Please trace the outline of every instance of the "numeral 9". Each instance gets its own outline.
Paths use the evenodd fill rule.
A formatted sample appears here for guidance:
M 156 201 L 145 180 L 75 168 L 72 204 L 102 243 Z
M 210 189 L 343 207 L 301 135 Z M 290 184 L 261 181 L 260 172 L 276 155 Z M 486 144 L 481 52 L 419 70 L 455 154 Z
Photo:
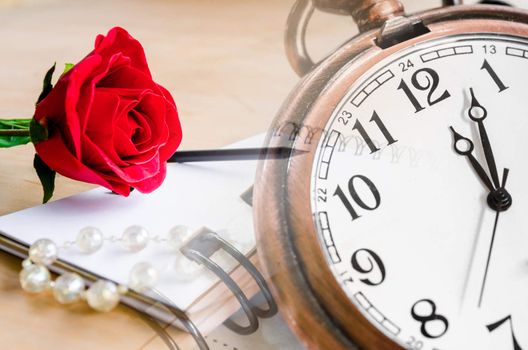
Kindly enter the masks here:
M 367 274 L 371 273 L 376 269 L 378 270 L 381 276 L 379 280 L 373 281 L 368 278 L 359 279 L 362 282 L 370 286 L 376 286 L 381 284 L 385 280 L 386 272 L 383 262 L 377 254 L 371 250 L 367 249 L 359 249 L 352 255 L 351 262 L 352 267 L 357 271 L 363 274 Z

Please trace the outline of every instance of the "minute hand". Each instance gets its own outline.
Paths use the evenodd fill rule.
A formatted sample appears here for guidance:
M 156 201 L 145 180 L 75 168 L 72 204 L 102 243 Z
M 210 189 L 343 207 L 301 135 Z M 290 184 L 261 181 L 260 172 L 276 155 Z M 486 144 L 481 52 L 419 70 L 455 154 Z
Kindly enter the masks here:
M 487 110 L 480 104 L 476 98 L 474 93 L 473 88 L 470 88 L 471 98 L 472 98 L 470 110 L 469 108 L 468 112 L 469 118 L 473 121 L 477 123 L 482 145 L 486 160 L 493 183 L 496 189 L 500 187 L 500 183 L 497 169 L 490 141 L 484 125 L 484 120 L 487 116 Z

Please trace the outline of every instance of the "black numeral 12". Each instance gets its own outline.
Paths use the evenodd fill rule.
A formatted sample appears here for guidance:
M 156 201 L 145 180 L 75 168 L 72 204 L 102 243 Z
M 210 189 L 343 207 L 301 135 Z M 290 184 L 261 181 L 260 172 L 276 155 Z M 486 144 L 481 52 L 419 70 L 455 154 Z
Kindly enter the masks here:
M 450 93 L 446 90 L 439 96 L 436 98 L 432 97 L 438 87 L 440 78 L 437 72 L 430 68 L 423 68 L 418 70 L 412 75 L 411 82 L 414 87 L 418 90 L 424 91 L 428 91 L 427 100 L 428 105 L 432 106 L 450 97 Z M 398 87 L 398 90 L 402 90 L 406 95 L 415 108 L 415 114 L 425 109 L 418 100 L 406 82 L 402 79 Z M 425 78 L 425 82 L 421 83 L 418 79 L 420 75 Z
M 356 121 L 352 129 L 358 131 L 360 135 L 365 141 L 370 150 L 371 154 L 376 152 L 380 150 L 374 143 L 369 135 L 359 120 Z M 387 141 L 388 145 L 398 142 L 392 136 L 377 113 L 378 112 L 374 111 L 370 121 L 375 123 Z

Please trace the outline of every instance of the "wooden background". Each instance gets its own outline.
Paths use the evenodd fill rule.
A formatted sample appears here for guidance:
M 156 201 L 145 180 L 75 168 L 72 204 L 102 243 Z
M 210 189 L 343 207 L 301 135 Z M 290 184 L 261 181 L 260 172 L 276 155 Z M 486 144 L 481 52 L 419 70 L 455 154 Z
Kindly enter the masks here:
M 92 49 L 95 36 L 117 25 L 124 27 L 144 45 L 154 78 L 172 93 L 178 105 L 184 131 L 182 148 L 189 149 L 217 147 L 265 131 L 283 100 L 298 80 L 289 66 L 283 53 L 283 32 L 286 18 L 293 1 L 279 0 L 89 0 L 0 0 L 0 118 L 31 117 L 44 73 L 56 61 L 60 67 L 67 62 L 75 63 Z M 18 283 L 19 261 L 0 252 L 0 347 L 11 349 L 162 349 L 167 348 L 153 330 L 133 312 L 122 306 L 110 314 L 97 314 L 80 305 L 68 307 L 59 306 L 50 295 L 29 296 L 21 291 Z M 10 149 L 0 149 L 0 215 L 39 204 L 42 196 L 40 185 L 32 167 L 33 150 L 31 145 Z M 350 18 L 317 13 L 309 32 L 309 47 L 314 57 L 319 58 L 357 31 Z M 55 200 L 89 189 L 93 186 L 58 177 Z M 441 1 L 425 0 L 405 1 L 408 11 L 435 6 Z M 176 331 L 171 331 L 181 342 L 182 349 L 192 348 L 192 339 Z

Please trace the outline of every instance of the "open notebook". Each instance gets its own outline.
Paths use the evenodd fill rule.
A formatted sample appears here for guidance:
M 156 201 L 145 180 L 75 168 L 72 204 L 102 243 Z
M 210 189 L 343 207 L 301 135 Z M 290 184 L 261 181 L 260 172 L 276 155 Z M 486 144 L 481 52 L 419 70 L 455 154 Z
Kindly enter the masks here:
M 127 198 L 111 194 L 108 190 L 100 188 L 50 203 L 0 217 L 0 231 L 26 245 L 40 238 L 49 238 L 58 244 L 74 240 L 79 230 L 86 226 L 95 226 L 102 230 L 105 236 L 120 236 L 125 228 L 135 224 L 143 226 L 153 235 L 165 236 L 172 226 L 184 225 L 194 228 L 208 227 L 230 241 L 256 265 L 255 246 L 252 218 L 252 207 L 240 197 L 253 185 L 257 161 L 238 161 L 179 164 L 169 164 L 165 183 L 156 191 L 147 195 L 135 191 Z M 221 323 L 240 307 L 237 301 L 225 286 L 212 273 L 206 273 L 190 281 L 180 281 L 174 268 L 175 255 L 167 245 L 150 242 L 144 251 L 129 254 L 116 244 L 105 243 L 102 250 L 92 255 L 85 255 L 74 250 L 61 250 L 60 259 L 107 279 L 127 284 L 129 269 L 138 262 L 148 261 L 161 271 L 160 280 L 156 288 L 161 295 L 186 313 L 202 332 L 207 333 Z M 248 297 L 254 295 L 258 289 L 255 283 L 242 268 L 238 268 L 234 262 L 219 256 L 221 266 L 226 268 Z M 260 147 L 265 136 L 259 135 L 234 144 L 229 148 Z M 134 307 L 134 300 L 123 301 Z M 168 315 L 158 315 L 161 319 Z

